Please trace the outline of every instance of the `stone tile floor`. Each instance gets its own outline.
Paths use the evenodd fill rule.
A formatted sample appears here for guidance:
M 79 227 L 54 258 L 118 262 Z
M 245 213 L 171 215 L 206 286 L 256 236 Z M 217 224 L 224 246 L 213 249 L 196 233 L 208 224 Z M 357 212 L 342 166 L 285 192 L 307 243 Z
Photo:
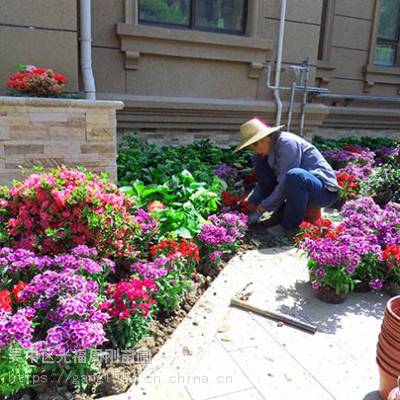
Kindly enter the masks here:
M 343 305 L 325 304 L 316 299 L 309 285 L 305 259 L 292 250 L 281 248 L 262 251 L 251 251 L 232 260 L 220 275 L 141 376 L 140 384 L 119 398 L 144 399 L 226 400 L 253 399 L 277 400 L 296 398 L 307 399 L 378 400 L 378 371 L 375 360 L 376 345 L 387 295 L 374 293 L 352 293 Z M 247 291 L 250 295 L 248 302 L 262 308 L 290 315 L 316 325 L 319 331 L 313 335 L 254 314 L 229 306 L 230 299 L 248 284 Z

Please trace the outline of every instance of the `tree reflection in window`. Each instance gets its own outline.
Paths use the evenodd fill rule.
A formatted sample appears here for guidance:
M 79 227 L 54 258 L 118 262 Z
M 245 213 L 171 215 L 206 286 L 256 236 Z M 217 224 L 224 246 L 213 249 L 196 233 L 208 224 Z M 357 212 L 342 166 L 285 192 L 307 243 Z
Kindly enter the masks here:
M 139 22 L 147 24 L 153 24 L 179 27 L 199 30 L 214 31 L 220 31 L 225 33 L 244 34 L 245 30 L 245 22 L 247 14 L 247 0 L 139 0 Z
M 389 66 L 395 66 L 400 64 L 400 53 L 399 49 L 400 43 L 400 0 L 381 0 L 380 6 L 379 21 L 377 40 L 375 51 L 375 64 Z

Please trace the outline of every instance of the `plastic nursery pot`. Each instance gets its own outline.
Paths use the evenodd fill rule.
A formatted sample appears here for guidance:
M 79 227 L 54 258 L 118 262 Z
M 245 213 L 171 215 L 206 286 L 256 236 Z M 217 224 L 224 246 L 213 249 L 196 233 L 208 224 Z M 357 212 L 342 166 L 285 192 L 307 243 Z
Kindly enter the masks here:
M 354 291 L 359 293 L 363 293 L 370 292 L 371 290 L 371 288 L 369 284 L 369 280 L 367 278 L 366 280 L 362 280 L 356 283 L 355 286 Z
M 330 287 L 326 286 L 322 286 L 318 289 L 314 289 L 316 297 L 320 300 L 326 303 L 333 304 L 338 304 L 343 303 L 346 299 L 348 295 L 348 293 L 336 293 L 336 290 Z
M 386 286 L 386 290 L 389 295 L 394 296 L 399 296 L 400 294 L 400 284 L 399 284 L 395 282 L 388 282 L 388 284 Z
M 397 378 L 397 377 L 392 375 L 392 374 L 385 370 L 385 368 L 381 366 L 379 360 L 377 359 L 378 366 L 380 378 L 379 391 L 383 399 L 387 399 L 388 396 L 391 390 L 396 386 Z

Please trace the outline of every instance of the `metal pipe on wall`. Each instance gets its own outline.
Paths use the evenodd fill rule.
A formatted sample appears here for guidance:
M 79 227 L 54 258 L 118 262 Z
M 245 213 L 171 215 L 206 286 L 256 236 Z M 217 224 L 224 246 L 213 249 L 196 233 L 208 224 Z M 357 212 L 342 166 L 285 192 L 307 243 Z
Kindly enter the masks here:
M 91 33 L 91 0 L 80 0 L 80 34 L 81 52 L 80 57 L 81 61 L 82 75 L 85 97 L 87 99 L 96 100 L 96 93 L 95 84 L 92 66 L 92 57 L 91 44 L 92 40 Z
M 282 108 L 282 101 L 279 93 L 280 79 L 282 59 L 283 47 L 284 36 L 285 24 L 286 11 L 287 5 L 287 0 L 281 0 L 281 11 L 280 18 L 279 35 L 278 42 L 276 63 L 275 82 L 274 96 L 275 96 L 277 106 L 276 119 L 276 124 L 277 126 L 281 124 Z

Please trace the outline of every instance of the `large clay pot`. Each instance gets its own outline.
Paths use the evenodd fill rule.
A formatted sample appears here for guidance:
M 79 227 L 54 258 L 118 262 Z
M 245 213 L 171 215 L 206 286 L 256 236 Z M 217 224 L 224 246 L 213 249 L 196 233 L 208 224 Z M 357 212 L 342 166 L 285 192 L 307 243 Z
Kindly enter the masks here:
M 395 366 L 399 364 L 392 352 L 392 356 L 389 355 L 382 346 L 383 345 L 378 344 L 377 350 L 377 354 L 381 361 L 382 360 L 388 367 L 392 367 L 392 371 L 397 372 L 397 376 L 400 372 L 400 366 Z M 388 350 L 387 348 L 386 351 Z
M 379 392 L 383 399 L 387 399 L 388 396 L 391 390 L 396 386 L 397 378 L 397 377 L 388 372 L 385 368 L 380 365 L 380 361 L 378 360 L 377 359 L 378 367 L 379 367 L 380 381 Z
M 379 340 L 378 345 L 380 345 L 383 351 L 395 360 L 399 360 L 400 358 L 400 342 L 397 342 L 397 340 L 394 344 L 389 337 L 382 332 L 379 336 Z
M 343 303 L 346 299 L 348 295 L 347 293 L 341 293 L 337 294 L 335 289 L 332 288 L 327 286 L 322 286 L 318 289 L 314 289 L 316 297 L 320 300 L 326 303 L 332 304 L 336 304 Z
M 390 298 L 386 306 L 385 312 L 377 347 L 377 362 L 379 367 L 380 379 L 380 386 L 379 390 L 382 397 L 386 399 L 390 391 L 396 386 L 397 378 L 400 373 L 400 296 Z

